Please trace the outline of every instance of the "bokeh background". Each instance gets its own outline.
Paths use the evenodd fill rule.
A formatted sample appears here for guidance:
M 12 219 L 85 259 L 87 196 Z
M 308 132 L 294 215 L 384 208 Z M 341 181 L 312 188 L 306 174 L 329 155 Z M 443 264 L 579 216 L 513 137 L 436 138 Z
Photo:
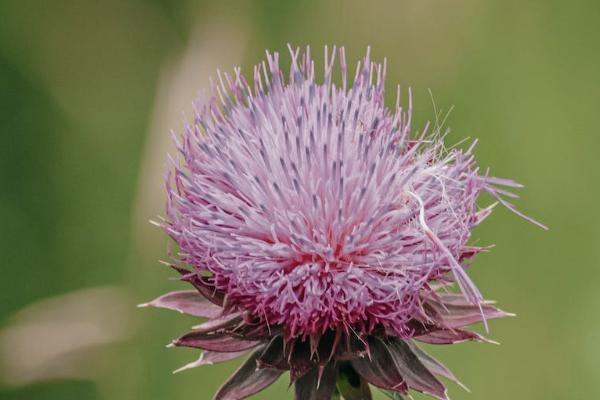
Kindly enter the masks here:
M 600 399 L 600 234 L 599 187 L 600 2 L 593 0 L 468 0 L 322 1 L 2 0 L 0 4 L 0 209 L 0 399 L 209 400 L 221 381 L 235 369 L 235 362 L 171 375 L 171 371 L 198 356 L 191 350 L 163 348 L 195 321 L 163 310 L 138 310 L 135 305 L 166 291 L 183 287 L 158 260 L 166 257 L 170 245 L 164 233 L 147 222 L 163 212 L 162 184 L 171 131 L 179 132 L 195 98 L 218 66 L 228 71 L 240 64 L 246 72 L 270 49 L 285 52 L 286 43 L 310 45 L 319 58 L 323 44 L 345 45 L 350 59 L 357 60 L 371 44 L 375 58 L 388 57 L 390 90 L 396 82 L 413 88 L 418 122 L 434 117 L 430 88 L 438 110 L 454 108 L 447 123 L 452 129 L 451 140 L 479 137 L 478 160 L 498 175 L 512 177 L 526 185 L 518 207 L 551 227 L 546 233 L 501 209 L 474 234 L 481 243 L 497 243 L 495 250 L 478 258 L 472 273 L 483 292 L 519 317 L 491 323 L 491 335 L 501 346 L 472 343 L 430 349 L 454 370 L 472 392 L 450 385 L 452 399 Z M 284 379 L 256 399 L 291 398 Z

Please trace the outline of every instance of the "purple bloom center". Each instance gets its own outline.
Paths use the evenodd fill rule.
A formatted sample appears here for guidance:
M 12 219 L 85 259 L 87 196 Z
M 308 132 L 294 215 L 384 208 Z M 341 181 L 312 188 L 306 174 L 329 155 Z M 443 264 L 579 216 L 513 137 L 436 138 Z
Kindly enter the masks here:
M 192 266 L 227 296 L 228 304 L 269 325 L 283 326 L 287 337 L 305 336 L 340 328 L 368 333 L 379 325 L 402 337 L 410 337 L 414 329 L 410 322 L 424 314 L 420 296 L 431 291 L 431 283 L 456 281 L 467 301 L 481 306 L 482 296 L 464 271 L 465 263 L 484 248 L 467 246 L 472 228 L 490 214 L 492 207 L 478 210 L 475 200 L 485 190 L 513 210 L 512 205 L 499 196 L 512 194 L 496 186 L 520 187 L 512 181 L 480 174 L 471 149 L 445 148 L 440 127 L 412 132 L 410 95 L 408 109 L 401 108 L 399 97 L 393 110 L 384 105 L 386 65 L 373 63 L 368 55 L 358 64 L 352 85 L 348 85 L 344 49 L 339 50 L 341 82 L 338 86 L 332 80 L 336 51 L 328 53 L 326 48 L 324 82 L 316 83 L 314 63 L 309 53 L 291 49 L 292 64 L 287 81 L 278 65 L 278 54 L 267 54 L 267 62 L 255 67 L 253 85 L 248 84 L 237 68 L 234 75 L 220 74 L 210 101 L 197 107 L 194 123 L 187 127 L 179 145 L 181 160 L 167 184 L 169 194 L 167 231 L 179 243 L 181 261 Z

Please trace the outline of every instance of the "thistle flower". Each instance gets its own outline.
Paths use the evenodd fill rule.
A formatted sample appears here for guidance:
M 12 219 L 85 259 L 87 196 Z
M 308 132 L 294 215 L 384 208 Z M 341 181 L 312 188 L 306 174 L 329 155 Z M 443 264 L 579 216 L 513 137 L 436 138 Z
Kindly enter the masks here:
M 289 369 L 296 399 L 371 399 L 370 384 L 385 390 L 394 399 L 414 390 L 442 399 L 448 398 L 439 376 L 458 382 L 449 370 L 417 346 L 416 342 L 443 344 L 485 339 L 464 327 L 475 323 L 509 315 L 486 302 L 465 271 L 473 257 L 488 248 L 468 245 L 472 229 L 490 215 L 493 206 L 479 209 L 475 201 L 481 192 L 487 192 L 504 205 L 518 213 L 504 198 L 515 196 L 506 189 L 521 187 L 515 182 L 480 173 L 470 147 L 445 149 L 440 127 L 413 132 L 411 125 L 412 100 L 409 94 L 408 109 L 401 108 L 400 91 L 393 111 L 384 105 L 385 64 L 372 63 L 369 53 L 359 62 L 351 87 L 348 83 L 344 48 L 339 49 L 340 85 L 332 83 L 336 52 L 325 49 L 324 80 L 318 84 L 309 50 L 290 49 L 291 65 L 287 82 L 277 54 L 267 53 L 267 61 L 254 68 L 254 83 L 249 85 L 237 68 L 233 76 L 219 73 L 209 102 L 196 105 L 195 120 L 176 141 L 181 157 L 167 181 L 167 218 L 161 225 L 181 248 L 173 267 L 194 289 L 166 294 L 145 305 L 177 310 L 190 315 L 209 319 L 175 341 L 171 345 L 203 349 L 202 356 L 184 368 L 226 361 L 251 353 L 249 357 L 215 395 L 215 399 L 243 399 L 265 388 Z

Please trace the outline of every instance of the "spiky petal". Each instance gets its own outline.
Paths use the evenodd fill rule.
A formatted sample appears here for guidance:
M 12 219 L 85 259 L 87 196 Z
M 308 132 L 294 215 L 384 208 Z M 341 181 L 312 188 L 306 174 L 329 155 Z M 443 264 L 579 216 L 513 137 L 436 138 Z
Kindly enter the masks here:
M 412 98 L 403 110 L 399 97 L 392 111 L 384 105 L 386 64 L 372 63 L 369 52 L 358 64 L 352 85 L 348 86 L 344 48 L 339 50 L 341 85 L 333 84 L 333 71 L 337 52 L 325 50 L 324 83 L 317 83 L 310 53 L 290 48 L 292 61 L 288 79 L 279 67 L 279 55 L 267 53 L 267 61 L 254 68 L 254 82 L 251 86 L 236 68 L 234 76 L 219 73 L 212 85 L 214 96 L 206 103 L 196 105 L 194 121 L 177 142 L 181 156 L 167 182 L 167 218 L 163 226 L 180 247 L 179 264 L 172 266 L 197 290 L 167 294 L 145 305 L 171 309 L 209 319 L 172 343 L 205 350 L 209 360 L 224 361 L 251 351 L 251 356 L 217 393 L 216 399 L 242 399 L 271 384 L 283 371 L 288 370 L 298 399 L 328 399 L 342 394 L 346 400 L 371 398 L 368 382 L 400 397 L 413 389 L 445 400 L 447 391 L 437 377 L 456 379 L 443 365 L 416 347 L 412 339 L 430 343 L 451 343 L 484 338 L 464 328 L 470 324 L 509 315 L 486 302 L 465 271 L 470 259 L 487 248 L 467 245 L 473 228 L 490 215 L 493 205 L 479 210 L 475 202 L 481 192 L 487 192 L 514 212 L 515 208 L 501 196 L 514 196 L 506 188 L 520 187 L 512 181 L 481 174 L 470 149 L 445 149 L 441 128 L 411 132 Z M 455 282 L 461 293 L 448 290 Z M 202 358 L 188 366 L 203 364 Z

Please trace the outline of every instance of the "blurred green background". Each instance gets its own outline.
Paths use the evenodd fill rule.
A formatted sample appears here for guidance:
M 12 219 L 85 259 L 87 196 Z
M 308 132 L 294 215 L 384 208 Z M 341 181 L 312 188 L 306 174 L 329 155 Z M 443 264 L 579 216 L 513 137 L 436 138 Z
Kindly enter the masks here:
M 198 356 L 193 350 L 165 349 L 164 345 L 195 323 L 191 319 L 164 311 L 135 309 L 136 304 L 182 286 L 158 260 L 166 257 L 169 244 L 165 234 L 147 222 L 163 212 L 162 184 L 171 128 L 179 132 L 193 101 L 218 66 L 228 71 L 238 64 L 246 71 L 263 58 L 265 48 L 285 52 L 285 44 L 310 45 L 319 58 L 324 44 L 345 45 L 351 61 L 359 58 L 370 43 L 376 59 L 388 57 L 389 89 L 396 83 L 413 88 L 418 121 L 434 117 L 428 89 L 432 90 L 437 108 L 456 106 L 448 121 L 454 141 L 467 136 L 480 138 L 478 161 L 499 176 L 513 177 L 526 185 L 518 207 L 551 227 L 545 233 L 501 208 L 475 234 L 480 243 L 497 243 L 495 251 L 480 257 L 471 273 L 483 292 L 519 317 L 491 323 L 491 335 L 501 346 L 472 343 L 429 349 L 449 365 L 471 390 L 471 394 L 449 384 L 452 399 L 600 399 L 600 256 L 599 189 L 600 8 L 599 1 L 517 0 L 274 1 L 68 0 L 1 0 L 0 7 L 0 246 L 2 257 L 0 288 L 0 399 L 146 399 L 208 399 L 237 362 L 171 375 L 171 371 Z M 256 399 L 292 398 L 283 379 Z

